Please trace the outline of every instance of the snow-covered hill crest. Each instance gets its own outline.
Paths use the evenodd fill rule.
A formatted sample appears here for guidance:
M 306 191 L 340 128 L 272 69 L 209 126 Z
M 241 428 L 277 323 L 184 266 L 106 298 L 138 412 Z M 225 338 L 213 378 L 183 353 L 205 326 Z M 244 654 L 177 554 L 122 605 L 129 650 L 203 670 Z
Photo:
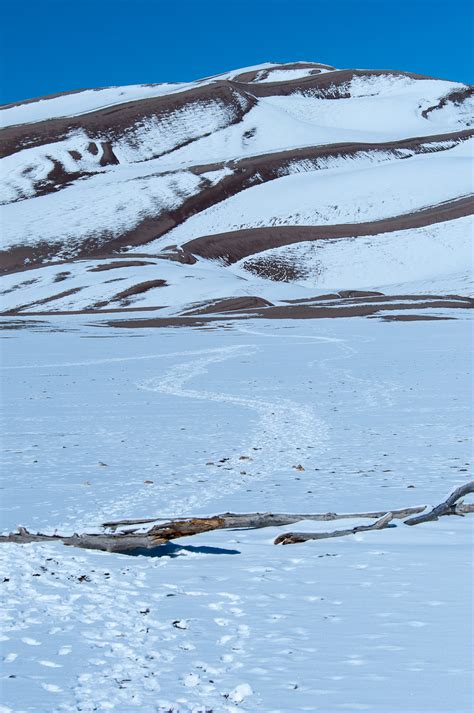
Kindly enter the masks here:
M 283 292 L 292 297 L 327 289 L 353 289 L 368 285 L 390 291 L 390 284 L 412 283 L 412 292 L 430 285 L 434 294 L 451 281 L 450 293 L 469 292 L 471 217 L 474 211 L 472 165 L 474 99 L 472 86 L 402 72 L 379 70 L 347 70 L 310 62 L 281 65 L 268 63 L 193 82 L 85 90 L 8 105 L 0 109 L 2 268 L 7 285 L 2 291 L 3 311 L 100 309 L 123 303 L 116 296 L 137 287 L 127 298 L 127 307 L 163 306 L 164 293 L 160 281 L 176 287 L 172 305 L 166 298 L 165 306 L 175 309 L 197 300 L 253 294 L 278 300 Z M 106 283 L 118 282 L 115 292 L 90 276 L 92 260 L 99 267 L 104 258 L 114 260 Z M 141 258 L 130 261 L 136 253 L 145 254 L 155 266 L 145 281 Z M 362 250 L 365 265 L 351 270 L 355 242 Z M 392 267 L 379 270 L 382 244 Z M 426 245 L 432 245 L 436 260 L 425 260 Z M 53 287 L 59 273 L 62 290 Z

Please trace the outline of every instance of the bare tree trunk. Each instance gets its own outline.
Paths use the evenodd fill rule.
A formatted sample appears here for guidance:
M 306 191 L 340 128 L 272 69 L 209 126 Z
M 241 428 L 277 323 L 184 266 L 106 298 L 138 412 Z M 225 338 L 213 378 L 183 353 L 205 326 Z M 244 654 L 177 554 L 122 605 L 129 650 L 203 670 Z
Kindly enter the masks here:
M 163 544 L 163 539 L 157 542 L 147 533 L 91 534 L 83 533 L 70 536 L 35 534 L 30 532 L 25 528 L 19 528 L 18 532 L 7 535 L 0 535 L 0 543 L 12 542 L 20 544 L 25 544 L 35 542 L 61 542 L 66 545 L 86 549 L 98 550 L 112 552 L 123 553 L 141 549 L 148 549 L 153 548 L 160 544 Z
M 152 531 L 167 531 L 169 527 L 180 528 L 199 527 L 200 524 L 208 529 L 260 528 L 292 524 L 303 520 L 324 521 L 359 518 L 378 519 L 385 514 L 386 510 L 378 511 L 351 513 L 313 513 L 305 514 L 297 513 L 293 514 L 283 513 L 224 513 L 210 517 L 182 518 L 171 518 L 159 517 L 144 519 L 135 519 L 104 522 L 102 527 L 113 530 L 121 527 L 167 521 L 163 524 L 154 526 Z M 392 517 L 402 519 L 411 514 L 419 513 L 426 509 L 426 505 L 392 510 Z M 214 524 L 219 527 L 206 527 Z
M 141 549 L 151 549 L 175 539 L 220 529 L 253 529 L 289 525 L 303 520 L 324 521 L 359 518 L 376 519 L 374 523 L 358 526 L 350 529 L 316 533 L 285 533 L 276 538 L 275 544 L 288 544 L 337 537 L 394 526 L 391 522 L 394 518 L 402 519 L 406 516 L 424 512 L 426 505 L 395 510 L 337 514 L 332 512 L 315 514 L 263 513 L 225 513 L 209 517 L 171 518 L 164 522 L 162 518 L 123 520 L 104 523 L 103 527 L 111 531 L 97 534 L 85 533 L 70 536 L 35 534 L 22 527 L 15 533 L 0 536 L 0 543 L 14 542 L 18 544 L 59 541 L 69 546 L 113 552 L 129 552 Z M 474 504 L 465 504 L 460 500 L 464 495 L 474 492 L 474 480 L 458 488 L 442 503 L 428 513 L 409 518 L 404 522 L 409 525 L 414 525 L 431 520 L 435 520 L 444 515 L 462 515 L 474 511 Z M 138 526 L 152 523 L 158 523 L 143 531 Z

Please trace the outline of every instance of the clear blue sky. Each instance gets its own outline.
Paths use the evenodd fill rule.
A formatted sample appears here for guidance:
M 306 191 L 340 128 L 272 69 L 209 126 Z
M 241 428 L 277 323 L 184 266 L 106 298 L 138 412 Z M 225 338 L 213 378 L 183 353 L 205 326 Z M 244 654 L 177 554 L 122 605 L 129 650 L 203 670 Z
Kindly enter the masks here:
M 472 3 L 465 0 L 267 0 L 93 0 L 3 0 L 1 16 L 1 103 L 79 88 L 122 84 L 188 80 L 243 66 L 269 61 L 314 60 L 340 67 L 400 69 L 466 82 L 474 83 L 474 71 L 472 51 L 473 27 Z

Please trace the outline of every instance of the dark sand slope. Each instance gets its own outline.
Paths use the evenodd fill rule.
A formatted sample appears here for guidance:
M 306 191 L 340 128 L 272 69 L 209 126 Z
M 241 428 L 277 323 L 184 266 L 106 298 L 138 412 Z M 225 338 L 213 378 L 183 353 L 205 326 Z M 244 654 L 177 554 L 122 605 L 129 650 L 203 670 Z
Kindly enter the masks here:
M 133 131 L 143 121 L 152 117 L 165 123 L 172 121 L 176 114 L 193 104 L 200 102 L 210 105 L 210 110 L 214 104 L 228 107 L 229 123 L 238 122 L 254 102 L 253 98 L 240 92 L 228 82 L 216 82 L 209 85 L 197 86 L 190 90 L 157 97 L 124 103 L 89 112 L 76 117 L 55 118 L 38 122 L 7 127 L 2 130 L 0 136 L 0 157 L 8 156 L 26 147 L 31 148 L 59 141 L 65 138 L 74 131 L 85 130 L 93 141 L 100 142 L 105 140 L 112 141 L 128 133 L 130 140 L 133 141 Z M 200 136 L 206 135 L 206 126 L 201 126 Z M 162 155 L 158 149 L 155 156 Z
M 365 223 L 360 223 L 318 226 L 285 226 L 250 229 L 201 237 L 185 244 L 183 248 L 196 255 L 211 259 L 221 258 L 228 263 L 234 263 L 241 259 L 269 249 L 304 241 L 371 236 L 384 233 L 421 227 L 474 214 L 474 196 L 468 196 L 411 213 Z
M 447 150 L 471 138 L 474 134 L 473 130 L 463 130 L 457 132 L 412 138 L 376 144 L 360 143 L 346 143 L 309 147 L 254 156 L 225 163 L 233 171 L 213 186 L 203 180 L 202 188 L 198 193 L 184 200 L 178 208 L 145 218 L 136 226 L 115 238 L 106 233 L 84 238 L 81 244 L 72 248 L 62 241 L 29 245 L 19 245 L 0 252 L 0 272 L 6 273 L 50 261 L 59 253 L 73 257 L 98 257 L 106 251 L 110 253 L 119 252 L 128 246 L 141 246 L 162 236 L 194 215 L 222 201 L 259 182 L 271 181 L 281 176 L 296 161 L 306 162 L 306 170 L 324 170 L 318 162 L 322 159 L 346 159 L 368 154 L 381 161 L 394 160 L 409 160 L 408 151 L 414 156 Z M 304 233 L 310 228 L 302 227 L 254 229 L 260 231 L 277 231 L 272 239 L 278 241 L 281 229 L 293 234 L 291 239 L 265 247 L 240 253 L 241 248 L 229 246 L 231 241 L 238 241 L 245 233 L 245 240 L 253 230 L 226 234 L 228 239 L 223 235 L 207 236 L 191 241 L 185 246 L 185 253 L 208 257 L 225 257 L 231 262 L 261 250 L 298 241 L 310 237 L 294 239 L 300 229 Z M 452 202 L 452 212 L 447 205 L 420 211 L 426 221 L 411 225 L 407 223 L 405 227 L 416 227 L 468 215 L 473 212 L 471 202 L 462 200 Z M 205 171 L 214 171 L 224 167 L 222 162 L 187 169 L 199 175 Z M 338 233 L 340 226 L 329 226 L 328 237 L 347 237 L 347 232 Z M 259 233 L 249 245 L 259 246 L 263 233 Z M 388 227 L 382 230 L 376 227 L 375 232 L 385 232 L 402 228 Z M 369 232 L 356 232 L 351 235 L 374 234 Z M 217 248 L 217 241 L 222 247 L 225 238 L 225 247 Z M 316 235 L 322 235 L 316 226 Z M 334 228 L 333 234 L 329 228 Z

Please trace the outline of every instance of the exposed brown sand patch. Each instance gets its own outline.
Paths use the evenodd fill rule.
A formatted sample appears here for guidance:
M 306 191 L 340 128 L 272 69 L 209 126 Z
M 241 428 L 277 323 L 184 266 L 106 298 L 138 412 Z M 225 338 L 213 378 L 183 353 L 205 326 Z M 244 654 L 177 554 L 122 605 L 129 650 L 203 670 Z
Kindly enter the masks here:
M 102 152 L 102 156 L 99 162 L 101 166 L 114 165 L 119 164 L 119 161 L 113 151 L 111 142 L 109 140 L 105 142 L 101 142 Z
M 35 196 L 42 196 L 57 192 L 71 185 L 76 181 L 95 175 L 89 171 L 72 171 L 68 172 L 64 167 L 62 163 L 50 156 L 46 157 L 52 162 L 53 166 L 45 178 L 34 182 L 34 186 Z M 28 200 L 30 196 L 26 197 L 20 196 L 11 202 L 20 202 L 24 200 Z
M 166 280 L 160 279 L 155 279 L 134 285 L 118 293 L 108 300 L 95 303 L 94 308 L 99 309 L 115 302 L 120 302 L 124 306 L 128 306 L 130 303 L 130 298 L 147 292 L 153 289 L 163 287 L 167 285 Z
M 379 319 L 386 322 L 395 322 L 399 321 L 403 322 L 422 321 L 434 321 L 453 320 L 456 318 L 449 316 L 421 315 L 387 315 L 385 316 L 380 316 Z
M 309 304 L 271 306 L 258 309 L 244 309 L 235 314 L 224 316 L 220 314 L 195 316 L 186 315 L 167 318 L 154 318 L 131 320 L 116 320 L 106 323 L 110 326 L 121 328 L 155 328 L 187 326 L 192 327 L 210 323 L 220 324 L 224 322 L 245 320 L 257 318 L 270 319 L 323 319 L 361 317 L 371 317 L 387 311 L 401 311 L 417 309 L 470 309 L 474 308 L 474 302 L 439 298 L 429 299 L 424 302 L 410 302 L 408 295 L 405 302 L 384 302 L 376 304 L 357 304 L 330 306 L 307 305 Z
M 166 286 L 167 284 L 166 280 L 160 279 L 156 279 L 137 284 L 123 291 L 116 295 L 113 299 L 116 300 L 121 300 L 126 298 L 144 293 L 152 289 Z
M 100 309 L 94 308 L 90 308 L 75 310 L 65 310 L 43 311 L 12 310 L 7 312 L 0 312 L 0 317 L 9 317 L 13 316 L 24 317 L 36 316 L 47 317 L 61 316 L 78 315 L 91 315 L 104 314 L 102 315 L 142 312 L 154 312 L 165 308 L 165 304 L 160 306 L 134 307 L 123 307 Z
M 312 226 L 285 226 L 253 228 L 200 237 L 185 244 L 184 248 L 196 255 L 210 259 L 223 259 L 229 264 L 259 252 L 299 242 L 368 236 L 409 229 L 417 228 L 474 214 L 474 196 L 468 196 L 414 212 L 368 222 Z M 255 271 L 255 261 L 251 271 Z
M 55 256 L 60 248 L 59 244 L 42 243 L 34 247 L 22 246 L 8 251 L 0 252 L 0 274 L 12 274 L 34 270 L 44 267 L 51 266 L 51 262 L 46 261 Z M 147 258 L 156 261 L 148 264 L 155 264 L 159 260 L 168 260 L 190 265 L 194 264 L 198 261 L 192 254 L 180 249 L 164 253 L 154 253 L 136 252 L 129 254 L 135 258 Z M 106 246 L 100 251 L 97 246 L 90 259 L 95 261 L 102 260 L 118 261 L 132 263 L 133 259 L 129 260 L 127 253 L 109 251 Z M 62 260 L 54 260 L 54 266 L 66 266 L 83 261 L 88 258 L 87 254 Z M 14 262 L 19 255 L 21 260 L 30 260 L 25 264 L 14 264 Z M 40 256 L 44 256 L 44 260 Z
M 271 96 L 277 91 L 279 96 L 284 96 L 292 94 L 306 92 L 327 99 L 339 99 L 350 98 L 350 82 L 356 78 L 367 77 L 367 78 L 383 76 L 400 77 L 406 77 L 416 80 L 428 80 L 434 78 L 408 72 L 389 70 L 365 70 L 344 69 L 313 75 L 297 79 L 285 80 L 277 82 L 244 84 L 235 80 L 231 83 L 240 88 L 245 86 L 256 98 Z
M 116 261 L 99 265 L 88 269 L 88 272 L 100 272 L 117 269 L 129 267 L 137 267 L 156 264 L 149 261 L 137 260 L 131 260 L 127 261 L 124 260 L 120 261 Z
M 308 302 L 317 302 L 327 300 L 332 300 L 367 297 L 382 297 L 384 293 L 373 291 L 349 290 L 344 290 L 338 292 L 319 295 L 314 297 L 299 299 L 284 300 L 283 302 L 290 304 L 298 304 Z
M 451 91 L 443 97 L 440 100 L 437 104 L 429 107 L 421 112 L 421 114 L 425 119 L 432 112 L 443 108 L 449 104 L 459 105 L 468 99 L 474 96 L 474 86 L 466 86 L 461 89 Z
M 339 306 L 330 307 L 308 306 L 303 306 L 295 305 L 289 308 L 277 306 L 266 310 L 264 314 L 259 314 L 260 317 L 264 316 L 271 319 L 304 319 L 336 317 L 368 316 L 381 311 L 404 310 L 414 309 L 415 304 L 408 302 L 386 302 L 388 303 Z M 461 302 L 442 299 L 416 303 L 416 309 L 472 309 L 474 305 L 469 305 Z
M 2 314 L 13 314 L 21 312 L 24 310 L 28 310 L 29 308 L 43 305 L 66 297 L 71 296 L 77 293 L 83 289 L 83 287 L 76 287 L 50 296 L 45 298 L 28 303 L 17 308 L 13 310 L 6 311 Z
M 359 291 L 346 290 L 341 292 L 296 300 L 285 300 L 284 302 L 290 304 L 306 304 L 311 303 L 316 306 L 321 302 L 331 301 L 336 306 L 343 304 L 372 303 L 397 302 L 395 301 L 418 302 L 418 301 L 425 302 L 431 300 L 454 300 L 467 307 L 474 306 L 474 298 L 467 296 L 450 294 L 448 295 L 423 294 L 407 295 L 400 294 L 396 295 L 385 295 L 381 292 Z
M 251 309 L 273 306 L 272 303 L 262 298 L 254 296 L 243 296 L 210 301 L 207 302 L 202 305 L 182 313 L 185 315 L 198 315 L 228 312 L 234 312 Z

